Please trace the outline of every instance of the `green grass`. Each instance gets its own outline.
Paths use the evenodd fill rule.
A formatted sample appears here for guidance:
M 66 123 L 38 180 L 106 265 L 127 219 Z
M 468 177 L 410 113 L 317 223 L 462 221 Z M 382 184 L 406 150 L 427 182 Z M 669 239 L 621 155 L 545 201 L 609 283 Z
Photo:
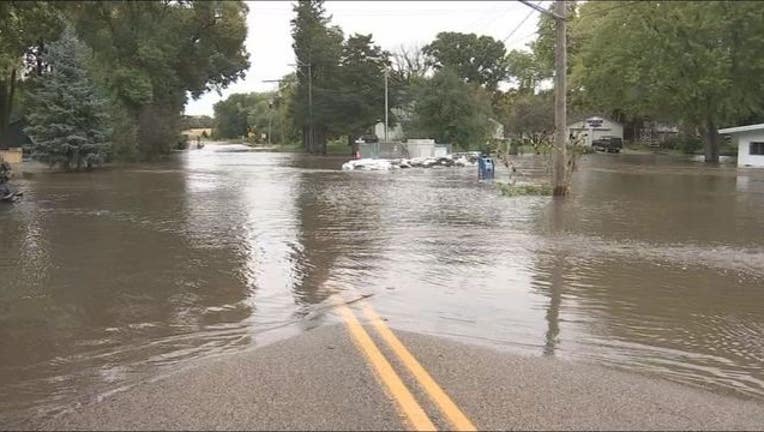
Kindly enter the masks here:
M 530 184 L 512 185 L 500 182 L 496 182 L 496 185 L 502 196 L 510 197 L 523 196 L 551 196 L 553 191 L 550 185 L 542 184 Z

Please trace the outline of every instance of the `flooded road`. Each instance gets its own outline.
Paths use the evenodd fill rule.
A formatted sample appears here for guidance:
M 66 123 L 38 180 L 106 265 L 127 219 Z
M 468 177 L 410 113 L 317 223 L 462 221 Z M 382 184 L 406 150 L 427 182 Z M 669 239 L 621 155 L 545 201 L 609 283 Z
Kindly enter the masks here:
M 389 172 L 341 172 L 342 158 L 315 158 L 294 154 L 221 152 L 211 145 L 157 165 L 80 174 L 36 173 L 16 182 L 26 195 L 18 205 L 0 207 L 0 393 L 0 425 L 11 425 L 29 417 L 49 414 L 178 369 L 199 358 L 244 350 L 337 321 L 327 298 L 336 292 L 374 294 L 368 299 L 393 328 L 454 338 L 524 354 L 588 361 L 764 402 L 764 170 L 711 167 L 654 156 L 587 155 L 574 181 L 574 195 L 560 203 L 545 197 L 500 198 L 492 188 L 475 182 L 475 168 L 404 170 Z

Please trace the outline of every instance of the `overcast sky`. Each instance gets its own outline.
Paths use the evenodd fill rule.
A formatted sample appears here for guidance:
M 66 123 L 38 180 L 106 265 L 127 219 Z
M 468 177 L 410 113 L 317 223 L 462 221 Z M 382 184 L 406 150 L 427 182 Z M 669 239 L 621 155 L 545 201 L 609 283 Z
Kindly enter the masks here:
M 343 1 L 326 1 L 326 10 L 332 17 L 332 24 L 340 26 L 346 36 L 355 33 L 372 34 L 374 42 L 386 50 L 393 51 L 402 44 L 407 46 L 428 44 L 440 31 L 453 31 L 488 35 L 505 42 L 507 49 L 521 48 L 534 39 L 538 13 L 517 1 Z M 233 93 L 275 90 L 277 83 L 262 83 L 263 80 L 278 79 L 293 69 L 288 65 L 295 62 L 292 47 L 290 21 L 294 14 L 291 1 L 249 1 L 247 49 L 250 54 L 251 65 L 246 78 L 228 87 L 220 97 L 215 91 L 204 95 L 198 100 L 190 100 L 186 106 L 186 113 L 192 115 L 213 114 L 213 104 Z

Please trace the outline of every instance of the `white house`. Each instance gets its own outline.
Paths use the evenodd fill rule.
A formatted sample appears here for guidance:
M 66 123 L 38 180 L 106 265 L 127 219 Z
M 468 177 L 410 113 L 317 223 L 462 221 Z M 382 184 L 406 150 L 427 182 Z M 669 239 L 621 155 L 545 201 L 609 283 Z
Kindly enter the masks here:
M 623 139 L 623 127 L 620 123 L 601 117 L 590 117 L 567 126 L 568 136 L 572 136 L 576 137 L 581 136 L 585 137 L 585 143 L 590 146 L 593 140 L 608 136 L 611 137 L 617 137 Z
M 755 167 L 764 168 L 764 124 L 751 125 L 728 128 L 719 130 L 719 134 L 730 135 L 738 144 L 738 155 L 737 159 L 739 167 Z

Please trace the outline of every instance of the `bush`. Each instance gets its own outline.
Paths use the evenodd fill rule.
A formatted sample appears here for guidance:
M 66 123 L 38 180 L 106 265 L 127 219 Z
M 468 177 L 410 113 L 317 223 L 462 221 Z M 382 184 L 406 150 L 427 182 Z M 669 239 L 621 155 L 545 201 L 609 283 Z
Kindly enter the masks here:
M 687 154 L 693 154 L 702 149 L 704 144 L 700 138 L 689 135 L 678 135 L 667 139 L 660 144 L 660 149 L 673 150 L 677 150 Z
M 176 144 L 174 147 L 177 150 L 186 150 L 188 147 L 188 142 L 189 140 L 187 135 L 182 134 L 177 137 Z
M 512 197 L 519 196 L 551 196 L 553 192 L 552 186 L 545 184 L 530 184 L 512 185 L 505 183 L 497 182 L 496 184 L 502 196 Z

